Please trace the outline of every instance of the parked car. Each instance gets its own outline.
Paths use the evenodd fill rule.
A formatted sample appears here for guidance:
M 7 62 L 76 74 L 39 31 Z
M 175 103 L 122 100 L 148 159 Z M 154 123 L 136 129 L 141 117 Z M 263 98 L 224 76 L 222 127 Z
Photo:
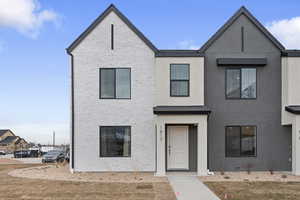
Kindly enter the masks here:
M 6 155 L 6 152 L 4 151 L 0 151 L 0 155 Z
M 65 157 L 65 159 L 68 163 L 70 160 L 70 152 L 68 152 Z
M 39 157 L 40 153 L 39 150 L 29 150 L 29 157 Z
M 18 150 L 20 151 L 15 151 L 14 154 L 14 158 L 23 158 L 30 157 L 30 151 L 26 150 Z
M 42 158 L 42 163 L 53 162 L 63 162 L 65 160 L 65 156 L 64 152 L 55 150 L 54 150 L 47 152 Z

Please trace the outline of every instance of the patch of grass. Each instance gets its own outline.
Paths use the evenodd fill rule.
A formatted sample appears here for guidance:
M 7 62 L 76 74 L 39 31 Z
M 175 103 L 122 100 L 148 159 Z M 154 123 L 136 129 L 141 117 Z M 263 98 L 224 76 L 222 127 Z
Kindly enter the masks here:
M 219 196 L 220 199 L 225 200 L 282 200 L 293 200 L 300 199 L 300 182 L 296 183 L 294 182 L 205 182 L 206 185 Z M 224 197 L 227 196 L 227 198 Z

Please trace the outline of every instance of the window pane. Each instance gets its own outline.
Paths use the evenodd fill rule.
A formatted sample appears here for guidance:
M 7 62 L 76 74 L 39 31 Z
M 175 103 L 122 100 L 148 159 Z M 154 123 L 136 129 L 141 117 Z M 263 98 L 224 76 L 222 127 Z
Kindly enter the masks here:
M 171 96 L 188 96 L 188 93 L 189 81 L 171 81 Z
M 241 155 L 246 156 L 255 156 L 256 154 L 256 127 L 250 126 L 246 126 L 248 127 L 242 127 L 241 150 Z
M 171 67 L 171 80 L 189 80 L 189 65 L 185 64 L 172 64 Z
M 114 130 L 113 127 L 101 127 L 100 130 L 100 138 L 101 136 L 100 142 L 101 140 L 100 148 L 101 156 L 105 156 L 109 155 L 110 149 L 109 150 L 110 145 L 110 141 L 112 141 L 113 134 Z
M 243 69 L 242 70 L 242 98 L 256 98 L 256 70 L 255 68 L 251 69 L 245 69 L 247 68 Z
M 240 127 L 226 127 L 226 156 L 232 156 L 232 157 L 236 156 L 240 156 Z
M 101 75 L 100 79 L 101 83 L 100 82 L 101 91 L 101 95 L 100 93 L 101 98 L 114 98 L 115 94 L 115 73 L 114 69 L 100 69 Z
M 130 98 L 130 69 L 117 69 L 116 72 L 116 98 Z
M 226 72 L 226 94 L 227 98 L 240 98 L 240 70 L 238 69 L 227 69 Z
M 131 145 L 130 132 L 130 127 L 101 127 L 100 130 L 100 138 L 101 136 L 100 142 L 101 140 L 100 149 L 100 155 L 103 157 L 127 157 L 131 155 L 131 150 L 130 143 Z

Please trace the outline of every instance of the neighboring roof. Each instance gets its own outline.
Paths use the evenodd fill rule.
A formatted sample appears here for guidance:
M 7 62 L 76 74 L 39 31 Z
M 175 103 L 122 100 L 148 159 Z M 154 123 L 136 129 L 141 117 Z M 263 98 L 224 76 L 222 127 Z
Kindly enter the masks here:
M 12 133 L 12 131 L 8 129 L 1 129 L 0 132 L 0 136 L 4 135 L 5 133 L 9 131 L 10 132 Z
M 4 139 L 5 140 L 0 141 L 0 144 L 9 144 L 16 140 L 16 139 L 20 139 L 19 138 L 18 136 L 9 136 Z
M 206 114 L 206 115 L 211 113 L 211 110 L 209 109 L 205 106 L 157 106 L 153 108 L 154 115 L 155 114 Z
M 22 140 L 25 144 L 26 143 L 28 142 L 23 138 L 19 138 L 19 139 L 16 143 L 18 144 L 22 142 Z
M 112 4 L 93 22 L 72 44 L 67 48 L 67 52 L 70 53 L 71 53 L 84 38 L 98 25 L 109 13 L 113 12 L 118 15 L 123 22 L 135 33 L 136 33 L 139 38 L 143 41 L 144 41 L 147 46 L 155 52 L 157 52 L 158 51 L 156 47 L 132 24 L 132 23 Z
M 286 111 L 294 114 L 300 114 L 300 105 L 296 105 L 294 106 L 286 106 L 285 109 Z
M 282 51 L 282 56 L 287 57 L 300 57 L 300 50 L 286 50 Z
M 204 55 L 204 54 L 196 50 L 158 50 L 160 51 L 156 52 L 155 56 L 158 57 L 203 57 Z
M 267 58 L 217 58 L 217 65 L 220 66 L 229 66 L 227 65 L 233 66 L 238 65 L 238 66 L 242 65 L 251 66 L 251 65 L 258 66 L 263 66 L 267 64 Z
M 203 52 L 207 50 L 226 30 L 243 14 L 244 15 L 266 36 L 278 49 L 283 50 L 285 49 L 283 45 L 263 26 L 244 6 L 243 6 L 223 25 L 202 47 L 201 47 L 199 51 Z

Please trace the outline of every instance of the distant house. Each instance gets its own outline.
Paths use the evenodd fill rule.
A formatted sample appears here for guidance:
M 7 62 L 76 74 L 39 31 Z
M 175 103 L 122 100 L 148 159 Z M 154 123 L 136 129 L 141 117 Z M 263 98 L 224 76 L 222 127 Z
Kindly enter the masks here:
M 4 140 L 6 137 L 11 136 L 15 136 L 13 132 L 11 130 L 7 129 L 4 129 L 0 130 L 0 141 Z
M 0 151 L 4 151 L 8 153 L 11 153 L 17 150 L 24 149 L 25 149 L 28 147 L 28 143 L 25 140 L 25 139 L 18 137 L 20 136 L 15 136 L 15 135 L 12 131 L 8 130 L 0 130 Z

